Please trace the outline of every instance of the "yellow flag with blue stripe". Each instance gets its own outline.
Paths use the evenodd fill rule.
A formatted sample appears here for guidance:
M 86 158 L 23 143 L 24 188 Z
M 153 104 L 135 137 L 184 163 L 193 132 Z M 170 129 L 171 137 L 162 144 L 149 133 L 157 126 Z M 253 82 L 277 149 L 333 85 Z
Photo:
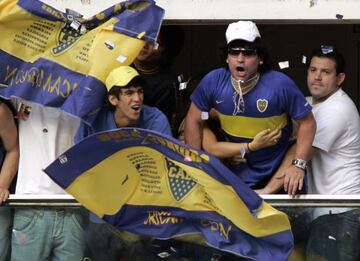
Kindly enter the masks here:
M 164 15 L 164 10 L 159 7 L 151 0 L 130 0 L 121 2 L 87 19 L 72 11 L 62 12 L 38 0 L 1 0 L 0 5 L 0 29 L 2 36 L 0 43 L 0 84 L 5 88 L 0 88 L 0 96 L 8 99 L 12 97 L 28 100 L 46 106 L 59 108 L 90 123 L 104 100 L 105 92 L 104 82 L 109 72 L 115 67 L 131 64 L 146 42 L 155 43 Z
M 67 151 L 45 169 L 46 173 L 57 183 L 88 209 L 116 227 L 141 235 L 164 239 L 187 235 L 197 235 L 202 237 L 209 246 L 256 260 L 287 260 L 293 248 L 293 239 L 287 215 L 275 209 L 265 202 L 233 173 L 214 157 L 192 148 L 171 137 L 152 131 L 134 128 L 123 128 L 95 134 L 86 138 Z

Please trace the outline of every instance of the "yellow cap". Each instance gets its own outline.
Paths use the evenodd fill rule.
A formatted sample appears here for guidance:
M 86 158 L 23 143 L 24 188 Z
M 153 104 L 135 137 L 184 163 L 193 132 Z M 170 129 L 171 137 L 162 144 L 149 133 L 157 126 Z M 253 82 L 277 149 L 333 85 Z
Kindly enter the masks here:
M 129 66 L 121 66 L 116 68 L 111 71 L 106 79 L 105 84 L 108 91 L 114 86 L 125 87 L 131 80 L 137 76 L 139 76 L 139 73 L 133 68 Z

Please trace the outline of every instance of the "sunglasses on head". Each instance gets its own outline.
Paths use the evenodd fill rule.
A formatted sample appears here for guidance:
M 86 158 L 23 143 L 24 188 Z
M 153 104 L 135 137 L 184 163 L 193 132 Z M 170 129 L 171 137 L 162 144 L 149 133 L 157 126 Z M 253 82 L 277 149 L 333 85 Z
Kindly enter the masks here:
M 241 53 L 245 56 L 252 56 L 257 54 L 256 49 L 245 48 L 239 47 L 228 47 L 228 54 L 231 55 L 239 55 Z

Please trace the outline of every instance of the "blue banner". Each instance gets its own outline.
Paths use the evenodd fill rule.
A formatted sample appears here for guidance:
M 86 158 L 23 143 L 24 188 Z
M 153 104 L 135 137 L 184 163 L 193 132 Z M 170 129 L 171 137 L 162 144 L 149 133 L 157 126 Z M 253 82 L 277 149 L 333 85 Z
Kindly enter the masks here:
M 88 137 L 67 151 L 44 170 L 48 175 L 89 210 L 116 227 L 141 235 L 163 239 L 180 237 L 186 235 L 199 235 L 209 246 L 256 260 L 287 260 L 293 248 L 293 239 L 287 215 L 273 208 L 254 192 L 216 158 L 201 151 L 192 148 L 171 137 L 152 131 L 133 128 L 124 128 L 99 133 Z
M 0 45 L 0 96 L 7 99 L 14 97 L 38 103 L 45 106 L 55 107 L 81 118 L 87 123 L 91 123 L 99 108 L 103 104 L 106 90 L 104 83 L 108 74 L 112 69 L 122 65 L 130 65 L 144 45 L 145 41 L 155 43 L 158 35 L 164 14 L 164 10 L 155 5 L 154 1 L 148 0 L 134 0 L 121 2 L 86 20 L 73 12 L 64 13 L 38 0 L 2 0 L 0 4 L 0 30 L 2 34 Z

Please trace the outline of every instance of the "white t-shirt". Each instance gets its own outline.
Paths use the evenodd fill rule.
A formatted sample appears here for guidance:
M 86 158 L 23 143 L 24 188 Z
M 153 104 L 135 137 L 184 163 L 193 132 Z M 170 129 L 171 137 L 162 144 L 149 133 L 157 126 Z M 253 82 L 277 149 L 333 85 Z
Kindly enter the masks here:
M 51 180 L 42 170 L 45 168 L 59 156 L 74 144 L 74 136 L 79 127 L 80 120 L 58 109 L 54 108 L 41 106 L 35 103 L 26 101 L 21 101 L 32 108 L 27 120 L 23 120 L 19 119 L 19 140 L 20 152 L 19 167 L 16 188 L 16 194 L 65 194 L 66 192 Z M 17 99 L 15 103 L 17 107 L 21 100 Z
M 308 194 L 360 194 L 360 121 L 359 114 L 355 105 L 346 93 L 341 88 L 323 102 L 315 105 L 312 110 L 317 124 L 317 128 L 313 146 L 319 149 L 310 162 L 310 172 L 308 176 Z M 312 105 L 312 98 L 308 100 Z

